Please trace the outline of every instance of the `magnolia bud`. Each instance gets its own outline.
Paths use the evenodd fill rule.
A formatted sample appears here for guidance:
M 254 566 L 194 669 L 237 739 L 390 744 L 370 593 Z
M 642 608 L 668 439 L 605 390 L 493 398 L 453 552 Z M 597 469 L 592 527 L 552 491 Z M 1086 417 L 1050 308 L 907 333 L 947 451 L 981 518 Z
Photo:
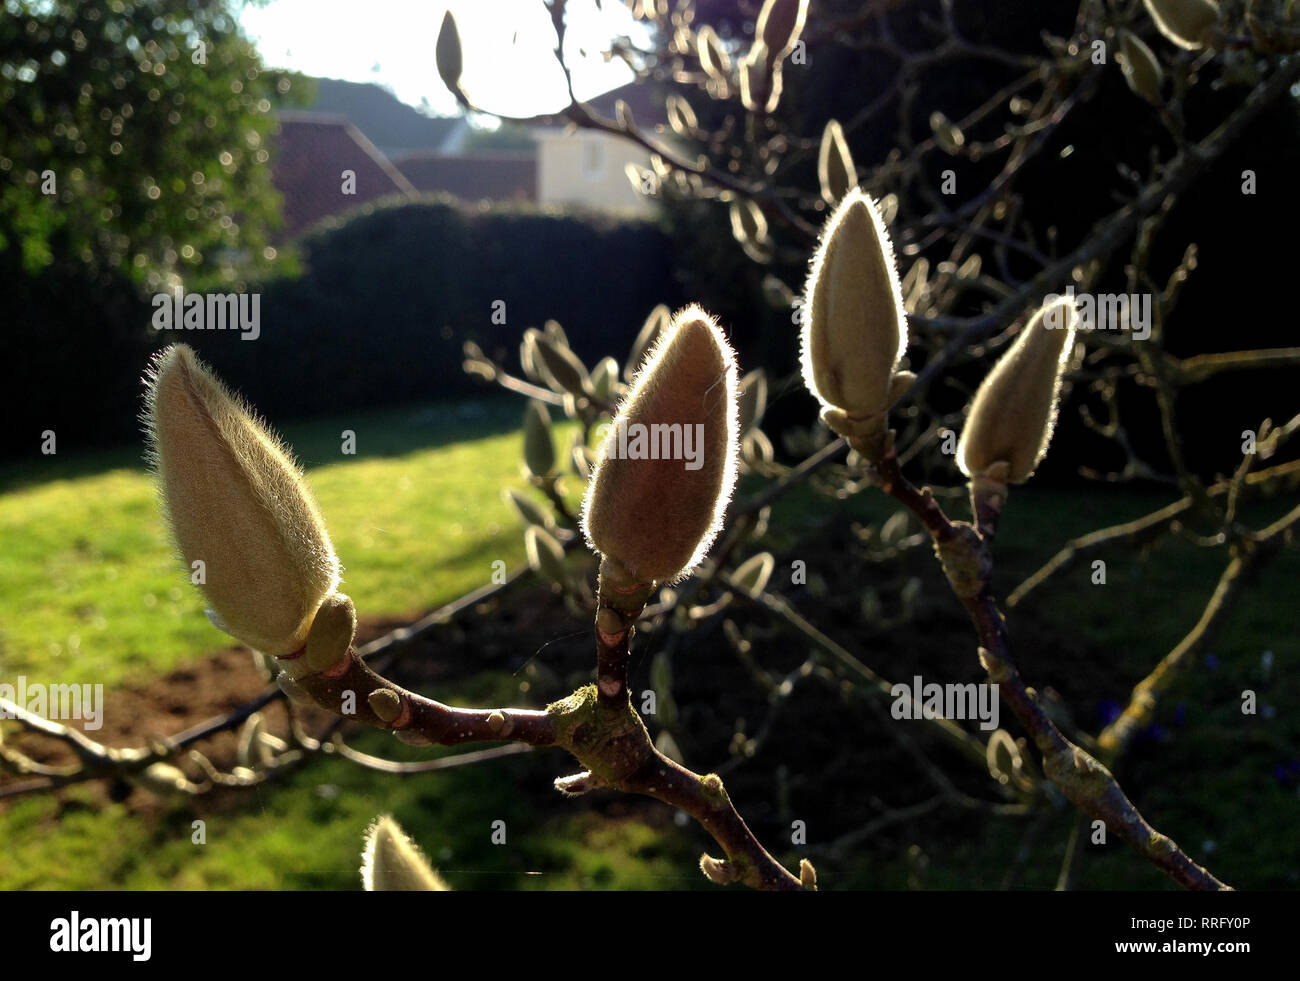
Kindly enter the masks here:
M 840 123 L 833 119 L 826 124 L 819 149 L 818 172 L 822 197 L 829 204 L 833 206 L 839 203 L 851 189 L 857 186 L 859 178 Z
M 568 581 L 568 573 L 564 561 L 564 551 L 562 546 L 543 526 L 531 525 L 525 531 L 525 548 L 530 567 L 544 578 L 565 587 Z
M 734 354 L 714 319 L 694 305 L 678 313 L 638 371 L 601 447 L 600 458 L 583 500 L 582 527 L 591 547 L 621 565 L 638 582 L 675 580 L 696 567 L 717 534 L 736 478 L 738 450 L 737 380 Z
M 510 503 L 523 521 L 525 526 L 538 525 L 550 531 L 554 528 L 555 523 L 551 513 L 528 497 L 511 488 L 503 489 L 502 495 L 505 500 Z
M 527 469 L 535 477 L 545 477 L 553 471 L 555 462 L 555 452 L 550 429 L 550 417 L 545 405 L 535 400 L 530 400 L 526 406 L 524 420 L 524 458 Z
M 806 20 L 808 0 L 766 0 L 760 12 L 755 29 L 755 36 L 760 39 L 775 59 L 783 58 L 794 46 Z
M 271 655 L 286 655 L 303 647 L 317 609 L 339 584 L 339 566 L 321 516 L 285 446 L 197 360 L 189 346 L 175 344 L 159 354 L 150 368 L 145 419 L 164 506 L 175 543 L 186 563 L 205 562 L 205 582 L 201 587 L 224 630 L 253 648 Z
M 530 339 L 534 365 L 548 385 L 556 392 L 573 394 L 577 396 L 585 393 L 589 383 L 586 368 L 562 340 L 557 340 L 552 332 L 543 333 L 531 327 L 525 334 L 525 339 Z
M 773 57 L 762 41 L 758 39 L 739 63 L 740 88 L 742 105 L 750 112 L 774 112 L 778 104 L 782 88 L 781 62 Z
M 729 79 L 731 71 L 730 58 L 712 26 L 705 24 L 697 33 L 697 52 L 701 65 L 709 76 L 716 80 L 725 81 Z
M 1163 71 L 1154 53 L 1140 38 L 1128 31 L 1121 31 L 1120 36 L 1120 47 L 1117 57 L 1126 82 L 1132 91 L 1150 103 L 1158 106 L 1162 104 L 1161 91 Z
M 442 80 L 449 90 L 454 93 L 460 93 L 460 79 L 463 68 L 462 48 L 455 19 L 449 9 L 444 17 L 435 46 L 435 60 L 437 69 Z
M 907 345 L 907 328 L 891 242 L 874 200 L 860 190 L 853 188 L 828 221 L 814 259 L 805 292 L 809 306 L 804 321 L 802 336 L 802 366 L 805 383 L 824 408 L 828 424 L 845 436 L 867 436 L 882 432 L 895 368 Z
M 1078 316 L 1071 299 L 1063 298 L 1043 306 L 1026 325 L 1012 346 L 1005 352 L 977 390 L 958 448 L 957 461 L 963 473 L 973 478 L 999 463 L 1006 464 L 1005 483 L 1021 483 L 1029 478 L 1047 450 L 1055 422 L 1061 378 L 1070 351 Z
M 1219 14 L 1218 4 L 1212 0 L 1144 0 L 1145 5 L 1159 31 L 1170 41 L 1185 49 L 1194 50 L 1204 46 L 1212 29 L 1217 25 Z
M 377 819 L 366 831 L 361 872 L 364 890 L 369 891 L 450 891 L 448 886 L 390 816 L 385 815 Z
M 684 137 L 692 134 L 698 128 L 698 120 L 690 104 L 684 97 L 674 94 L 669 94 L 666 100 L 666 112 L 671 127 L 676 134 Z

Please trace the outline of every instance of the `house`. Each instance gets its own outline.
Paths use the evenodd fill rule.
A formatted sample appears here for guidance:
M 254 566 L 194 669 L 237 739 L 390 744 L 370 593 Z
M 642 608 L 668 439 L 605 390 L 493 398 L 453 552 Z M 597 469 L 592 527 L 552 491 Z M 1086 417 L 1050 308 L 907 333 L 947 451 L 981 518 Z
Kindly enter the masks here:
M 418 191 L 451 194 L 468 201 L 490 200 L 499 201 L 532 202 L 537 200 L 537 157 L 535 152 L 466 153 L 454 155 L 423 151 L 416 151 L 395 156 L 392 161 Z
M 531 151 L 465 151 L 470 127 L 465 117 L 431 118 L 376 85 L 316 78 L 316 92 L 308 109 L 276 112 L 280 127 L 272 179 L 284 198 L 284 237 L 292 237 L 327 217 L 338 215 L 370 200 L 395 194 L 448 193 L 468 201 L 510 201 L 648 213 L 654 205 L 634 189 L 627 174 L 629 164 L 641 173 L 650 170 L 650 154 L 627 140 L 540 117 L 527 128 L 536 145 Z M 655 88 L 633 82 L 588 101 L 596 113 L 612 119 L 618 99 L 626 102 L 638 126 L 662 140 L 667 129 L 662 100 Z
M 563 121 L 555 122 L 538 119 L 530 129 L 537 142 L 537 201 L 543 205 L 581 205 L 598 209 L 615 209 L 646 213 L 653 209 L 653 202 L 633 187 L 627 172 L 629 164 L 642 173 L 650 169 L 650 154 L 631 141 L 603 132 L 577 128 Z M 634 81 L 587 101 L 596 114 L 614 119 L 618 100 L 625 101 L 638 127 L 662 140 L 667 124 L 662 97 L 655 87 Z
M 406 176 L 345 117 L 324 114 L 281 111 L 277 115 L 280 128 L 278 138 L 279 148 L 273 163 L 273 181 L 283 198 L 284 224 L 281 235 L 291 237 L 329 216 L 339 214 L 369 200 L 398 193 L 414 195 L 417 191 Z
M 414 152 L 460 153 L 472 129 L 464 116 L 446 117 L 430 116 L 401 101 L 391 92 L 373 83 L 359 83 L 327 78 L 312 79 L 315 91 L 310 103 L 300 108 L 311 112 L 345 117 L 370 140 L 382 154 L 390 159 L 402 154 Z

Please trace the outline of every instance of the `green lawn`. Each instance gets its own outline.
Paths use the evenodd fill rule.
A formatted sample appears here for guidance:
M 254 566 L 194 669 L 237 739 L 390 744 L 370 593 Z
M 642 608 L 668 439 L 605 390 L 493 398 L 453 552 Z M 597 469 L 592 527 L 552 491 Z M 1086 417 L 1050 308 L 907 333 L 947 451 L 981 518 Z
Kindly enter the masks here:
M 76 461 L 51 461 L 48 481 L 37 466 L 0 472 L 0 486 L 11 485 L 0 501 L 0 675 L 25 675 L 32 680 L 113 684 L 162 672 L 194 656 L 232 643 L 206 620 L 201 599 L 170 548 L 140 451 L 98 455 L 99 472 L 82 472 Z M 501 497 L 502 486 L 527 486 L 521 475 L 517 402 L 487 403 L 470 419 L 447 407 L 370 413 L 288 427 L 284 434 L 303 460 L 345 571 L 342 589 L 352 596 L 362 618 L 424 611 L 489 582 L 495 559 L 513 569 L 524 561 L 519 520 Z M 346 428 L 356 432 L 356 455 L 342 456 L 339 434 Z
M 692 867 L 709 843 L 699 828 L 672 826 L 667 807 L 629 813 L 617 797 L 559 808 L 549 781 L 568 770 L 558 754 L 538 752 L 426 776 L 398 779 L 325 758 L 271 786 L 215 799 L 165 803 L 144 818 L 84 787 L 0 804 L 0 888 L 356 888 L 361 831 L 377 813 L 394 812 L 456 888 L 701 888 L 707 885 Z M 208 623 L 166 542 L 139 453 L 134 449 L 0 471 L 0 676 L 106 684 L 141 681 L 231 643 Z M 524 561 L 519 525 L 499 490 L 527 485 L 520 473 L 519 402 L 487 403 L 469 417 L 448 407 L 358 414 L 284 429 L 304 462 L 346 571 L 344 584 L 364 617 L 418 614 L 487 582 L 497 558 L 513 569 Z M 1297 683 L 1279 671 L 1267 685 L 1258 677 L 1260 652 L 1273 649 L 1283 667 L 1296 651 L 1286 607 L 1300 571 L 1300 556 L 1291 551 L 1248 593 L 1215 648 L 1223 665 L 1213 673 L 1197 668 L 1176 685 L 1160 715 L 1165 724 L 1179 703 L 1190 710 L 1189 726 L 1135 753 L 1120 775 L 1153 822 L 1214 866 L 1207 839 L 1250 881 L 1289 885 L 1272 870 L 1296 868 L 1295 839 L 1286 832 L 1288 791 L 1272 776 L 1272 767 L 1300 744 Z M 1017 648 L 1017 660 L 1029 683 L 1060 688 L 1087 725 L 1095 706 L 1073 699 L 1072 684 L 1105 668 L 1105 692 L 1117 699 L 1194 623 L 1225 558 L 1177 539 L 1148 555 L 1117 549 L 1107 554 L 1108 584 L 1094 587 L 1083 564 L 1009 616 L 1013 639 L 1027 616 L 1065 631 L 1103 661 L 1077 665 L 1055 650 Z M 1107 488 L 1061 491 L 1031 487 L 1015 490 L 998 537 L 999 585 L 1004 594 L 1067 537 L 1140 515 L 1168 501 L 1166 493 Z M 1021 824 L 961 818 L 961 830 L 931 843 L 932 887 L 997 884 L 982 877 L 1009 862 L 1020 844 Z M 880 494 L 868 493 L 833 508 L 804 487 L 780 501 L 770 546 L 783 551 L 819 537 L 823 521 L 839 506 L 872 524 L 890 512 Z M 1091 862 L 1087 886 L 1164 888 L 1165 881 L 1118 845 Z M 905 886 L 902 862 L 866 848 L 856 860 L 823 870 L 829 885 Z M 439 695 L 450 699 L 518 701 L 520 678 L 488 670 Z M 1063 811 L 1038 846 L 1024 883 L 1049 888 L 1071 816 Z M 378 732 L 357 737 L 357 748 L 397 759 L 427 758 Z M 1253 685 L 1274 714 L 1242 722 L 1236 698 Z M 358 455 L 340 456 L 339 433 L 356 431 Z M 509 848 L 491 844 L 490 825 L 507 821 Z M 190 841 L 194 819 L 206 822 L 207 844 Z M 1212 793 L 1186 794 L 1192 777 L 1218 788 Z M 1249 513 L 1256 524 L 1279 509 L 1276 501 Z

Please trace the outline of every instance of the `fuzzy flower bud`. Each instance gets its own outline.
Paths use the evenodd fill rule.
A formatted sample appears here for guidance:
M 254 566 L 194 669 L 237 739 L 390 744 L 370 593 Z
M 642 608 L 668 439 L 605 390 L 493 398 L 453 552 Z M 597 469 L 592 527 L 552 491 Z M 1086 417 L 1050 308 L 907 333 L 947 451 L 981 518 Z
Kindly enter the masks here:
M 975 478 L 1001 463 L 996 473 L 1001 483 L 1022 483 L 1028 479 L 1048 449 L 1056 418 L 1059 392 L 1064 366 L 1070 352 L 1078 317 L 1072 301 L 1066 298 L 1042 305 L 982 383 L 975 396 L 957 451 L 957 463 L 966 476 Z
M 805 384 L 823 406 L 823 419 L 837 432 L 850 437 L 876 436 L 884 430 L 884 413 L 899 390 L 894 383 L 895 368 L 907 345 L 906 321 L 891 242 L 876 203 L 863 191 L 851 189 L 829 220 L 814 258 L 805 293 L 807 306 L 802 335 L 802 365 Z
M 157 356 L 149 372 L 145 421 L 165 512 L 178 550 L 191 568 L 203 570 L 202 588 L 220 628 L 257 650 L 278 657 L 302 648 L 318 608 L 339 583 L 339 565 L 318 509 L 285 446 L 199 362 L 188 345 L 172 345 Z
M 448 885 L 432 867 L 391 816 L 384 815 L 377 819 L 366 831 L 361 872 L 364 890 L 369 891 L 449 891 Z
M 643 363 L 602 444 L 598 463 L 583 501 L 582 528 L 591 547 L 616 562 L 638 582 L 673 581 L 698 565 L 717 534 L 736 479 L 738 451 L 737 377 L 734 354 L 714 319 L 696 305 L 679 312 Z

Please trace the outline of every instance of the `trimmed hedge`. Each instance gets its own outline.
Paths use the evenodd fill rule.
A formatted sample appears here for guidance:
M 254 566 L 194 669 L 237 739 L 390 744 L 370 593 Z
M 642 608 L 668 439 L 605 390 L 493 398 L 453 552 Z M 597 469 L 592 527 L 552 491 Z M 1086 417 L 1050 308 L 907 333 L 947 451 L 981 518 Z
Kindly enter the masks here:
M 126 285 L 24 280 L 15 269 L 7 272 L 3 383 L 19 414 L 0 455 L 25 458 L 39 452 L 39 433 L 49 427 L 58 431 L 60 452 L 138 438 L 139 379 L 149 351 L 180 340 L 190 344 L 268 417 L 286 419 L 350 409 L 483 395 L 493 390 L 462 371 L 461 345 L 470 338 L 515 368 L 522 330 L 553 317 L 563 325 L 576 352 L 591 364 L 607 353 L 626 353 L 649 311 L 658 303 L 680 304 L 668 238 L 652 221 L 523 206 L 477 207 L 442 196 L 372 202 L 342 219 L 322 224 L 297 242 L 299 272 L 247 287 L 260 295 L 260 337 L 244 341 L 238 331 L 154 330 L 149 306 Z M 505 324 L 493 324 L 494 301 L 505 301 Z
M 268 414 L 287 417 L 486 393 L 484 383 L 463 373 L 461 346 L 468 338 L 515 366 L 521 332 L 552 317 L 563 325 L 576 352 L 591 364 L 609 351 L 625 351 L 656 302 L 676 303 L 668 238 L 651 222 L 516 207 L 482 210 L 445 197 L 383 202 L 313 232 L 301 241 L 304 274 L 251 288 L 261 291 L 261 337 L 247 342 L 236 333 L 186 332 L 200 352 Z M 503 301 L 505 324 L 492 323 L 496 301 Z

